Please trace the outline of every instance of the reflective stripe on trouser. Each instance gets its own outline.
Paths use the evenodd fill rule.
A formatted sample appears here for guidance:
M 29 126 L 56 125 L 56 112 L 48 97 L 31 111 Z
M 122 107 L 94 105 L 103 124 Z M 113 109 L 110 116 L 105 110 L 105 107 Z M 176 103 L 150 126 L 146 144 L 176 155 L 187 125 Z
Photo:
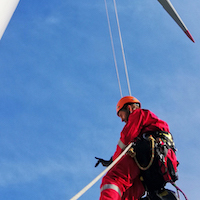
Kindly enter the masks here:
M 120 190 L 119 187 L 113 184 L 106 184 L 101 187 L 101 192 L 107 189 L 112 189 L 116 191 L 120 196 L 121 198 L 122 195 Z
M 123 151 L 125 149 L 127 145 L 126 145 L 120 140 L 118 141 L 118 145 Z

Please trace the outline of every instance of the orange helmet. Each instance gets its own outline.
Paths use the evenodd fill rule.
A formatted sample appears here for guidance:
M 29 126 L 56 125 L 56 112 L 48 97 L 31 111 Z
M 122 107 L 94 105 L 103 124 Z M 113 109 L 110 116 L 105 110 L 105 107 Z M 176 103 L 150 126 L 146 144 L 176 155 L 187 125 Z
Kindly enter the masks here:
M 125 104 L 130 103 L 138 103 L 141 108 L 141 104 L 139 100 L 132 96 L 126 96 L 122 98 L 121 98 L 117 104 L 116 110 L 118 115 L 118 112 L 123 108 Z

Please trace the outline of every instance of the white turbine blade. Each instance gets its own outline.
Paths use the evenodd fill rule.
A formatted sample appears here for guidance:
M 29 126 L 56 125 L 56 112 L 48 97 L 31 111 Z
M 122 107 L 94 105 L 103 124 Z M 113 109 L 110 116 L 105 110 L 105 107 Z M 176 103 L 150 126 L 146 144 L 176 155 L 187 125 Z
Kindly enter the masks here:
M 168 13 L 175 21 L 179 26 L 192 41 L 194 42 L 194 40 L 187 28 L 183 22 L 175 9 L 171 3 L 170 0 L 158 0 L 159 2 Z
M 0 41 L 2 37 L 11 18 L 19 2 L 19 0 L 0 0 Z

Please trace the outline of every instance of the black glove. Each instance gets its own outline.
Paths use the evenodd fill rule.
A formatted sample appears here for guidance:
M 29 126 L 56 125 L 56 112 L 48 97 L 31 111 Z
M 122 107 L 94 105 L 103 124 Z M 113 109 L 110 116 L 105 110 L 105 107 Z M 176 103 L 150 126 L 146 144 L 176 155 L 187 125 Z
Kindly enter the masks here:
M 96 168 L 99 164 L 100 162 L 102 165 L 107 167 L 108 166 L 113 162 L 113 161 L 111 156 L 110 160 L 105 160 L 100 158 L 94 157 L 98 160 L 95 166 Z

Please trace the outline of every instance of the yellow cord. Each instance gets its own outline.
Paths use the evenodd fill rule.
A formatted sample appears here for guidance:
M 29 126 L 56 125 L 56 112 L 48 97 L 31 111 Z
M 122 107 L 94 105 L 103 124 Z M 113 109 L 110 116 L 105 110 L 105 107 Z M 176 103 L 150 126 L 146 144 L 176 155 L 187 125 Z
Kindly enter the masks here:
M 139 163 L 136 157 L 136 153 L 134 152 L 133 148 L 131 148 L 129 149 L 128 154 L 132 157 L 133 157 L 136 163 L 141 170 L 145 170 L 149 169 L 153 162 L 155 154 L 155 148 L 154 150 L 155 144 L 154 142 L 155 140 L 151 134 L 149 137 L 149 139 L 151 142 L 151 146 L 152 150 L 151 159 L 149 163 L 146 167 L 142 167 Z

